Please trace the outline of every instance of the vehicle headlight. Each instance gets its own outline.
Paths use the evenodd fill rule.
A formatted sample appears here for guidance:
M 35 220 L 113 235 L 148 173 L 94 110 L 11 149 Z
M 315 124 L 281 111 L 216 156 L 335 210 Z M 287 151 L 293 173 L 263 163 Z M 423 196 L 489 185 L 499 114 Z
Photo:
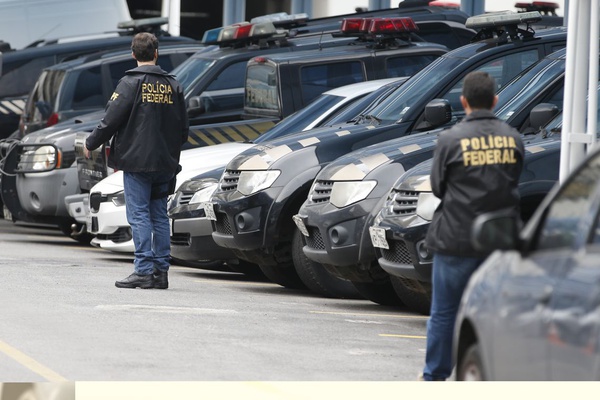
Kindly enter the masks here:
M 239 176 L 237 191 L 247 196 L 270 187 L 282 172 L 278 170 L 269 170 L 267 171 L 242 171 Z
M 21 170 L 26 170 L 30 169 L 34 171 L 48 171 L 56 168 L 60 168 L 60 154 L 54 146 L 42 146 L 32 150 L 26 151 L 22 156 L 18 168 Z
M 217 181 L 213 179 L 199 179 L 197 180 L 191 179 L 182 183 L 178 188 L 177 192 L 185 192 L 189 193 L 192 192 L 196 192 L 204 188 L 210 184 L 217 183 Z
M 435 196 L 432 192 L 421 192 L 418 197 L 416 214 L 425 220 L 430 221 L 432 220 L 434 212 L 437 208 L 441 201 L 440 199 Z
M 210 182 L 207 186 L 205 181 L 205 186 L 199 190 L 195 192 L 190 201 L 189 204 L 195 204 L 208 201 L 218 186 L 218 182 Z
M 375 187 L 377 183 L 376 181 L 351 181 L 347 182 L 334 182 L 332 188 L 330 200 L 331 204 L 339 208 L 341 208 L 364 199 L 370 194 Z
M 109 195 L 107 195 L 107 199 L 111 201 L 114 205 L 118 207 L 125 206 L 125 198 L 124 191 L 119 191 L 119 192 Z

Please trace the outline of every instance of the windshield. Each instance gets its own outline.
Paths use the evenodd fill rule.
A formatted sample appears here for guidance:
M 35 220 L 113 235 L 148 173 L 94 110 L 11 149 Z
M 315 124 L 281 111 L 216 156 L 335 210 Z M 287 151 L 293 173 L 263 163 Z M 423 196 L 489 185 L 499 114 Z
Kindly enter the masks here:
M 496 109 L 499 111 L 495 112 L 499 119 L 506 121 L 516 112 L 519 110 L 543 89 L 547 87 L 550 83 L 563 74 L 565 69 L 565 60 L 543 60 L 511 82 L 502 90 L 498 94 L 499 100 Z M 562 103 L 559 107 L 562 107 Z
M 198 81 L 209 69 L 215 62 L 214 60 L 210 60 L 199 58 L 192 58 L 194 57 L 188 59 L 173 70 L 172 73 L 177 79 L 184 89 L 184 96 L 187 96 L 189 89 L 194 87 L 194 83 Z
M 328 95 L 321 95 L 308 105 L 295 113 L 287 117 L 280 122 L 264 134 L 258 138 L 253 142 L 258 143 L 279 137 L 287 133 L 300 132 L 304 130 L 310 125 L 316 122 L 316 120 L 326 116 L 326 111 L 335 105 L 339 104 L 344 98 L 340 96 Z
M 391 96 L 385 101 L 371 111 L 370 114 L 375 116 L 379 119 L 391 123 L 401 120 L 414 104 L 423 98 L 424 94 L 430 90 L 446 75 L 458 65 L 465 61 L 462 59 L 440 57 L 420 72 L 414 75 Z

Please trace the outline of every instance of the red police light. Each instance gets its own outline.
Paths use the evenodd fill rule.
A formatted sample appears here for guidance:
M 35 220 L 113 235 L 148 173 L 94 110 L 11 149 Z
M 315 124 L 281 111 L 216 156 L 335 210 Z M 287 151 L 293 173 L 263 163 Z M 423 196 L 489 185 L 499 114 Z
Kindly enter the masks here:
M 268 60 L 264 57 L 255 57 L 254 56 L 253 61 L 257 63 L 261 63 L 261 64 L 266 62 Z
M 244 25 L 238 26 L 233 35 L 233 39 L 238 39 L 245 38 L 249 37 L 251 31 L 254 25 L 252 24 L 246 24 L 248 25 Z
M 532 4 L 533 6 L 544 7 L 554 9 L 560 8 L 559 7 L 558 3 L 553 2 L 537 1 L 533 1 Z
M 527 8 L 531 5 L 530 3 L 522 2 L 518 2 L 513 6 L 516 8 Z
M 359 18 L 347 18 L 342 21 L 341 30 L 340 28 L 341 32 L 346 33 L 358 33 L 360 30 L 361 24 L 362 26 L 363 19 Z
M 404 32 L 410 32 L 417 31 L 418 27 L 412 19 L 412 18 L 405 17 L 403 18 L 377 18 L 372 20 L 369 30 L 370 33 L 375 34 L 391 33 Z
M 374 18 L 363 18 L 362 23 L 360 27 L 359 31 L 363 33 L 367 33 L 369 30 L 371 23 L 372 22 Z

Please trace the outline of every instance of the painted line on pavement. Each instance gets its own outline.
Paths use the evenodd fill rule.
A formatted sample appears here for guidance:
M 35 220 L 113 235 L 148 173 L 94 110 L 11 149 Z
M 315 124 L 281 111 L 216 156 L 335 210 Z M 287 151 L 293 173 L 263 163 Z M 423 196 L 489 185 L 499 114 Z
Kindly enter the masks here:
M 366 313 L 339 312 L 315 311 L 310 311 L 310 313 L 319 314 L 343 315 L 359 316 L 380 317 L 386 317 L 404 319 L 427 319 L 430 317 L 424 316 L 409 315 L 395 314 L 388 314 Z
M 229 281 L 219 280 L 215 281 L 211 280 L 207 280 L 195 279 L 194 282 L 204 283 L 217 284 L 223 284 L 240 285 L 261 286 L 266 287 L 264 286 L 271 287 L 277 287 L 280 286 L 273 283 L 259 283 L 255 282 L 239 281 Z
M 400 338 L 419 339 L 426 339 L 426 336 L 416 335 L 410 335 L 392 334 L 379 334 L 379 336 L 384 337 L 395 337 Z
M 69 380 L 38 362 L 29 356 L 0 340 L 0 352 L 11 358 L 21 365 L 47 380 L 53 382 L 60 382 L 67 381 Z
M 185 307 L 163 306 L 139 305 L 131 305 L 126 304 L 122 305 L 99 305 L 94 307 L 95 309 L 113 311 L 126 311 L 130 310 L 143 311 L 179 314 L 233 314 L 238 312 L 234 310 L 224 309 L 213 309 L 205 308 Z

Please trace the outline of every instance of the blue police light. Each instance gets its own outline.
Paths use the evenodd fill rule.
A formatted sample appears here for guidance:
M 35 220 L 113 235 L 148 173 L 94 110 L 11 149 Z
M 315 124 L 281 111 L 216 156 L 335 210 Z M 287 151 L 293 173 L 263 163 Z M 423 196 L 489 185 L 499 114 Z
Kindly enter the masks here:
M 204 35 L 203 36 L 202 43 L 214 43 L 218 41 L 220 33 L 225 28 L 223 27 L 219 27 L 221 28 L 217 28 L 205 31 Z

